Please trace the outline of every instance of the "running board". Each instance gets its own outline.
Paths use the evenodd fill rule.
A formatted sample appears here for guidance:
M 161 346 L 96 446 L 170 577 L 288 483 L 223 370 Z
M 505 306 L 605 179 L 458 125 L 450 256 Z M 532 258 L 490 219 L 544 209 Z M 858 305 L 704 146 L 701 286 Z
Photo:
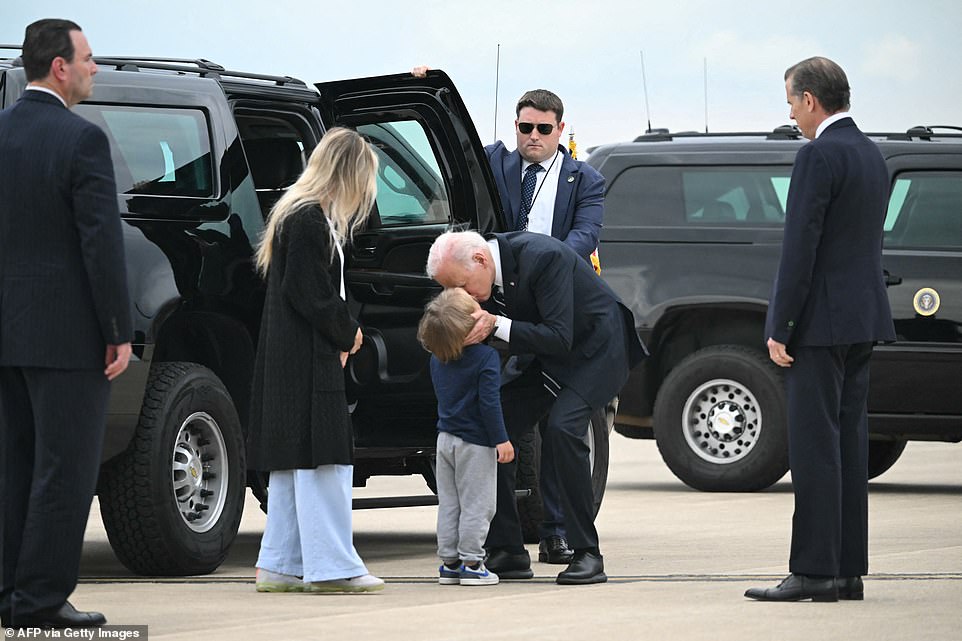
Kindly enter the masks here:
M 374 498 L 357 498 L 353 499 L 353 509 L 368 509 L 401 507 L 434 506 L 438 504 L 438 500 L 436 495 L 421 495 L 417 496 L 384 497 Z M 515 498 L 523 498 L 528 497 L 532 494 L 530 489 L 515 490 Z

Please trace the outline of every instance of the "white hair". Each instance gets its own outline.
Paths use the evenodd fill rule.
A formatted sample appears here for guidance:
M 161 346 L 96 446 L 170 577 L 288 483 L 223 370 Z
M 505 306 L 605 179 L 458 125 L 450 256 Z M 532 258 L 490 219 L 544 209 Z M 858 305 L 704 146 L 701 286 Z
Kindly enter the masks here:
M 470 269 L 473 255 L 478 251 L 484 251 L 487 246 L 487 242 L 482 235 L 475 231 L 446 231 L 436 238 L 430 249 L 427 261 L 426 272 L 429 277 L 434 278 L 442 264 L 450 261 Z

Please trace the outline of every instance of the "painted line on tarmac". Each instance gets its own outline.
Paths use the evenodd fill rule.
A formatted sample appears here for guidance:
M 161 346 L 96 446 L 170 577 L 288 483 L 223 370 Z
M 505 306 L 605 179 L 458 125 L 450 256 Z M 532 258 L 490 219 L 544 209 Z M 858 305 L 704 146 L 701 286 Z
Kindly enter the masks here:
M 607 583 L 702 583 L 758 581 L 776 581 L 784 578 L 785 574 L 746 574 L 742 575 L 728 574 L 675 574 L 673 575 L 609 575 Z M 196 577 L 83 577 L 78 581 L 82 584 L 250 584 L 254 583 L 254 577 L 233 577 L 200 576 Z M 962 573 L 933 573 L 899 574 L 886 573 L 867 575 L 866 581 L 962 581 Z M 380 576 L 389 584 L 437 584 L 437 577 L 426 577 L 404 576 L 390 577 Z M 520 580 L 503 579 L 507 583 L 555 584 L 555 576 L 539 576 L 532 579 Z

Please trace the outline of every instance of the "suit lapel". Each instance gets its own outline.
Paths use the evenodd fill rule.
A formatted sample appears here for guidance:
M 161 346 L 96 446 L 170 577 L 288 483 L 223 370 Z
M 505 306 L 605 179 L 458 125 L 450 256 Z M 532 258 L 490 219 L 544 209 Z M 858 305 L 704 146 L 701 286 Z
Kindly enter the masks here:
M 562 232 L 571 228 L 571 221 L 567 220 L 573 215 L 573 208 L 571 202 L 580 171 L 578 163 L 562 150 L 563 160 L 560 172 L 554 207 L 552 223 L 552 237 L 562 238 L 566 235 Z
M 517 229 L 517 220 L 521 205 L 521 158 L 519 152 L 516 150 L 505 156 L 502 164 L 503 178 L 508 197 L 507 207 L 508 211 L 506 213 L 509 219 L 511 230 Z
M 504 293 L 505 305 L 510 317 L 510 310 L 515 309 L 516 296 L 518 283 L 518 276 L 517 267 L 510 244 L 504 234 L 494 234 L 499 246 L 502 281 L 502 289 Z

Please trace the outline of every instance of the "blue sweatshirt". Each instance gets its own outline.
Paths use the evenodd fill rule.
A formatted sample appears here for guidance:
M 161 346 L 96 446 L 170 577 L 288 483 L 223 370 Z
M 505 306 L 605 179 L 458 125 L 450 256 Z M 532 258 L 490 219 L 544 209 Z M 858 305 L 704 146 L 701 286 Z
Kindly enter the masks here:
M 497 350 L 487 345 L 478 344 L 466 346 L 460 359 L 442 363 L 433 355 L 430 360 L 431 376 L 438 402 L 438 430 L 450 433 L 470 443 L 491 447 L 509 440 L 505 428 L 500 400 L 500 361 Z

